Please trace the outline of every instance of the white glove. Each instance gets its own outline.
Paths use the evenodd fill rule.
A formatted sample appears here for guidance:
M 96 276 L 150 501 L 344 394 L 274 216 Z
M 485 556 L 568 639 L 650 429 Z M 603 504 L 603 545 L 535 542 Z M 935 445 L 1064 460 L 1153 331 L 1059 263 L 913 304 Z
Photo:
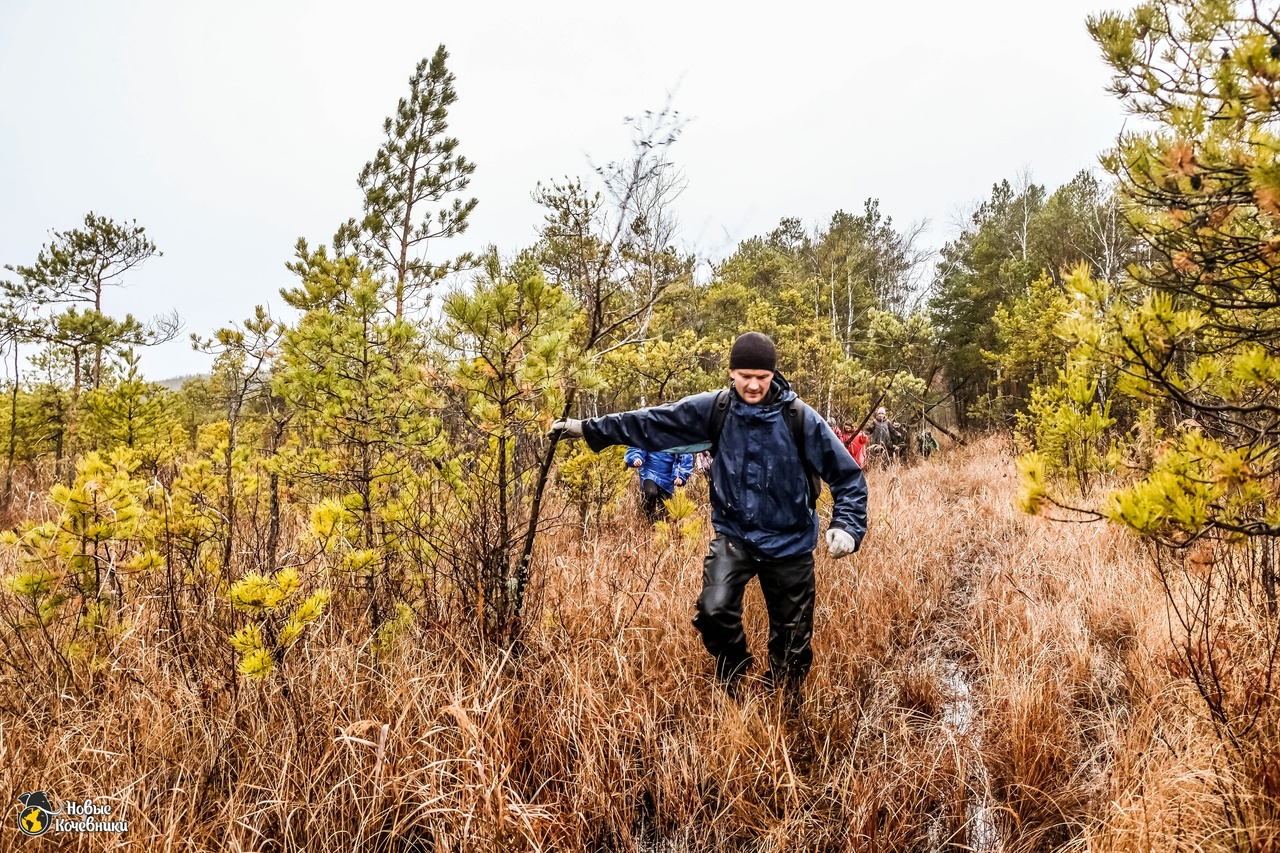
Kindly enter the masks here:
M 858 548 L 858 544 L 850 534 L 841 528 L 832 527 L 828 529 L 826 536 L 829 554 L 833 559 L 839 559 L 854 553 Z
M 550 434 L 560 433 L 562 438 L 573 438 L 578 439 L 583 438 L 582 421 L 578 419 L 558 419 L 552 423 Z

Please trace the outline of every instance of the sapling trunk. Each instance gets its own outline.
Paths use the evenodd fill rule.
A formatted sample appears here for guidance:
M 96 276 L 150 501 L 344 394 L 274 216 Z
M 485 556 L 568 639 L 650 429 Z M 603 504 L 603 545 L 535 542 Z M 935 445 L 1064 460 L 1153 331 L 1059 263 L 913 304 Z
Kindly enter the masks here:
M 518 564 L 513 616 L 518 620 L 522 615 L 525 593 L 540 514 L 541 504 L 561 434 L 558 430 L 550 436 L 550 442 L 539 469 L 539 474 L 533 494 L 529 524 L 526 532 L 521 556 Z M 571 411 L 576 389 L 571 388 L 567 393 L 562 418 L 567 418 Z

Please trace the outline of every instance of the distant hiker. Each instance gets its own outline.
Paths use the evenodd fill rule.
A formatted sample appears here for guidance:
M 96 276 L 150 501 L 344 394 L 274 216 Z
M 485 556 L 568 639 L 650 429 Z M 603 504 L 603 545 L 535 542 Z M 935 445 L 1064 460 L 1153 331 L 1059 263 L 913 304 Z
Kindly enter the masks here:
M 626 465 L 639 470 L 644 511 L 650 523 L 658 521 L 662 513 L 662 503 L 673 496 L 675 488 L 685 484 L 694 467 L 692 454 L 678 454 L 646 451 L 636 447 L 629 447 L 625 457 Z
M 926 424 L 917 435 L 916 439 L 917 449 L 923 459 L 927 459 L 931 456 L 933 452 L 940 450 L 940 446 Z
M 709 451 L 700 451 L 694 455 L 694 471 L 707 479 L 708 483 L 708 489 L 710 489 L 711 477 L 712 456 Z
M 890 453 L 893 446 L 892 426 L 885 409 L 882 405 L 876 411 L 870 429 L 870 444 L 881 445 L 887 457 Z
M 838 426 L 833 418 L 827 420 L 837 438 L 843 445 L 847 445 L 854 435 L 848 423 Z
M 908 442 L 908 431 L 900 422 L 894 421 L 890 421 L 890 434 L 891 438 L 890 449 L 894 458 L 901 459 L 907 450 Z
M 693 622 L 715 662 L 715 674 L 732 695 L 753 663 L 742 624 L 743 594 L 750 579 L 758 576 L 770 618 L 767 685 L 783 689 L 789 704 L 797 703 L 811 662 L 815 591 L 813 551 L 818 541 L 819 519 L 815 506 L 822 479 L 829 484 L 835 502 L 826 540 L 830 557 L 840 558 L 856 552 L 867 529 L 867 490 L 861 471 L 826 423 L 811 409 L 802 403 L 776 368 L 776 347 L 766 335 L 750 332 L 736 338 L 729 359 L 731 388 L 690 396 L 672 404 L 584 420 L 558 420 L 552 427 L 570 437 L 583 437 L 595 452 L 620 443 L 651 450 L 675 450 L 710 444 L 713 453 L 712 522 L 717 535 L 704 561 L 703 585 Z
M 849 443 L 853 437 L 853 433 L 850 431 L 848 423 L 842 426 L 837 426 L 835 420 L 830 418 L 826 421 L 838 439 L 847 449 Z
M 900 458 L 906 449 L 907 443 L 907 431 L 900 423 L 890 419 L 885 408 L 882 406 L 877 408 L 870 429 L 870 444 L 879 446 L 881 450 L 878 455 L 883 459 L 893 459 Z
M 867 446 L 870 440 L 868 432 L 854 428 L 852 424 L 845 424 L 844 432 L 850 436 L 845 443 L 846 448 L 861 468 L 866 468 Z

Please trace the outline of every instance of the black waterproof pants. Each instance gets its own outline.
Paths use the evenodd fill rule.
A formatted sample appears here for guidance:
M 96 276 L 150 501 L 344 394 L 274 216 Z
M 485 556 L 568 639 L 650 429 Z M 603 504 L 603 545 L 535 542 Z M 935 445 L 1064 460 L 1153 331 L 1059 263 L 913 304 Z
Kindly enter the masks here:
M 768 612 L 770 627 L 768 644 L 769 668 L 766 679 L 770 685 L 798 691 L 812 663 L 811 645 L 815 596 L 814 562 L 812 553 L 779 562 L 753 558 L 742 544 L 723 537 L 718 537 L 711 542 L 704 564 L 703 586 L 693 624 L 700 632 L 708 652 L 715 657 L 717 677 L 735 683 L 752 665 L 742 622 L 743 598 L 746 584 L 758 575 Z
M 664 510 L 663 501 L 671 498 L 672 494 L 664 490 L 653 479 L 644 479 L 641 485 L 643 500 L 644 511 L 648 520 L 652 523 L 659 520 Z

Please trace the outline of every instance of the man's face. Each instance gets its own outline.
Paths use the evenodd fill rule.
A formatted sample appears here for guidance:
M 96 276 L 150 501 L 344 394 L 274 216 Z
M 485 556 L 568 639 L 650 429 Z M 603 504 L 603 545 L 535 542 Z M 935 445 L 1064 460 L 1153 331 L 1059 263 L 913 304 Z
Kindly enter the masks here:
M 745 370 L 739 369 L 730 371 L 730 375 L 739 396 L 749 404 L 756 404 L 762 401 L 769 391 L 774 372 L 765 370 Z
M 877 409 L 875 416 L 876 421 L 882 421 L 886 420 L 887 416 L 885 409 Z

